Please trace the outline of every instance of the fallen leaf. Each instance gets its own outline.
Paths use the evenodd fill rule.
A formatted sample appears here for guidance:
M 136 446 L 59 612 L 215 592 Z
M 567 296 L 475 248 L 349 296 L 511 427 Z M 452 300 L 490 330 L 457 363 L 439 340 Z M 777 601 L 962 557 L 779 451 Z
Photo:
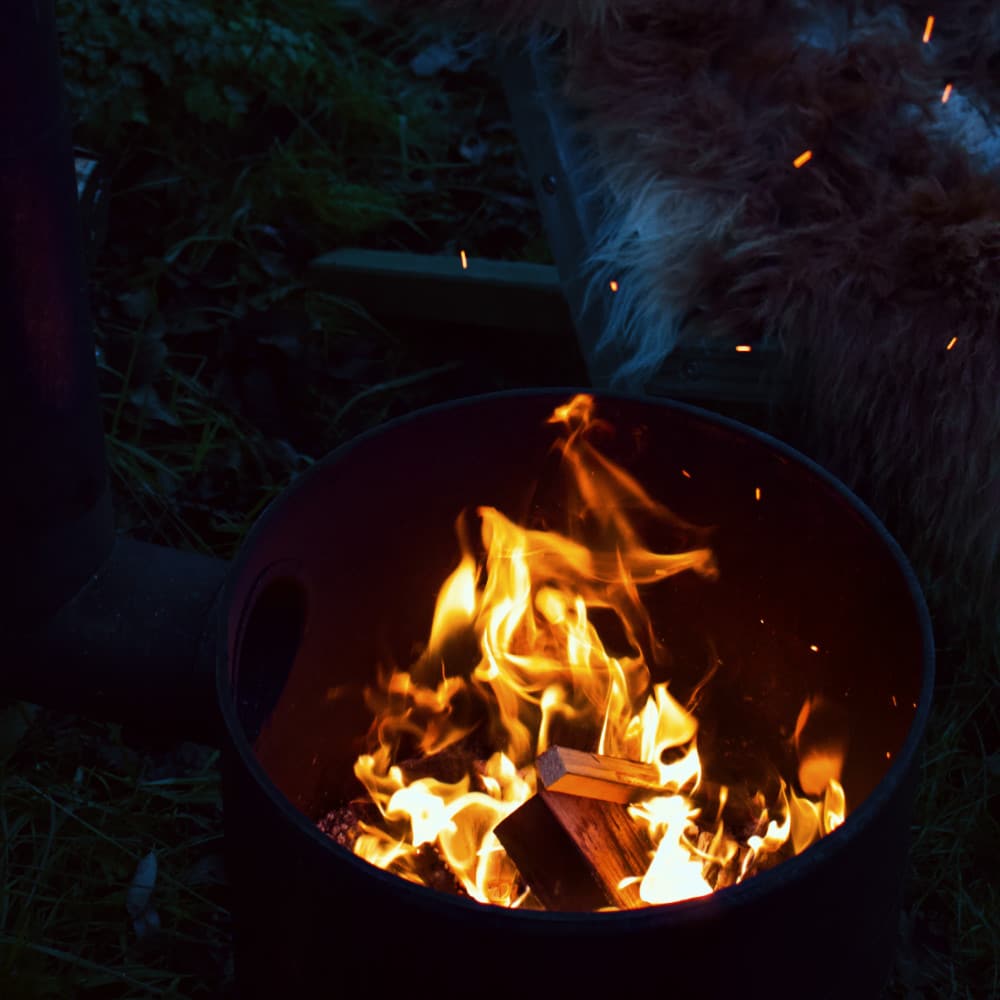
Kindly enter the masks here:
M 157 877 L 157 862 L 155 853 L 151 852 L 139 861 L 126 895 L 126 909 L 132 920 L 137 937 L 141 939 L 159 930 L 160 922 L 158 914 L 151 904 Z
M 164 406 L 155 388 L 151 385 L 144 385 L 132 391 L 129 395 L 130 400 L 139 410 L 146 419 L 158 421 L 173 427 L 179 427 L 181 424 L 179 419 Z
M 459 152 L 462 157 L 473 164 L 480 165 L 486 158 L 489 152 L 489 145 L 480 135 L 472 134 L 464 137 L 459 147 Z

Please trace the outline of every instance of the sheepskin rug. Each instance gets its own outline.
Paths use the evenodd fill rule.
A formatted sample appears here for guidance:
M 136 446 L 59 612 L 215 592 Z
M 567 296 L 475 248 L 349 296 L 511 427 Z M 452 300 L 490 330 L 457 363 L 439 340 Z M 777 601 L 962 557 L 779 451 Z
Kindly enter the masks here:
M 548 39 L 602 188 L 596 194 L 607 208 L 588 276 L 594 289 L 619 281 L 603 343 L 625 354 L 617 375 L 618 386 L 639 392 L 677 344 L 738 339 L 778 344 L 791 394 L 779 433 L 835 473 L 867 501 L 901 542 L 922 579 L 940 634 L 996 627 L 1000 610 L 1000 6 L 991 0 L 949 0 L 929 27 L 927 4 L 779 0 L 383 0 L 388 14 L 448 19 L 509 39 Z

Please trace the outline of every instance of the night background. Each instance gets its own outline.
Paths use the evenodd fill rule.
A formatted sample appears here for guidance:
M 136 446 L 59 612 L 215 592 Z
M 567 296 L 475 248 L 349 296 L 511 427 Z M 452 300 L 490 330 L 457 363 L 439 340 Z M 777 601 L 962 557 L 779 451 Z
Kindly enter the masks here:
M 490 33 L 366 0 L 303 0 L 279 5 L 257 0 L 58 0 L 55 6 L 75 151 L 90 308 L 116 531 L 141 541 L 230 560 L 260 513 L 291 482 L 334 448 L 370 428 L 433 403 L 501 389 L 588 385 L 594 373 L 554 284 L 554 260 L 496 66 Z M 225 997 L 234 995 L 217 749 L 123 721 L 105 722 L 8 698 L 0 703 L 0 998 Z M 908 506 L 919 494 L 904 487 L 882 511 L 924 583 L 938 635 L 938 683 L 921 772 L 896 965 L 887 997 L 986 999 L 1000 991 L 997 890 L 1000 646 L 994 604 L 995 572 L 951 591 L 937 553 L 907 542 Z M 702 356 L 687 344 L 661 381 L 661 395 L 676 395 L 798 443 L 804 381 L 784 394 L 788 373 L 733 390 L 732 344 L 752 343 L 755 366 L 781 352 L 751 324 L 740 338 L 755 293 L 776 302 L 776 285 L 739 289 L 737 247 L 730 256 L 704 254 L 700 295 L 736 288 L 720 337 Z M 926 224 L 948 233 L 972 220 L 992 254 L 969 249 L 963 266 L 1000 283 L 1000 156 L 973 171 L 978 200 L 926 212 Z M 984 51 L 963 61 L 955 38 L 953 68 L 927 86 L 980 78 L 991 117 L 976 154 L 996 143 L 1000 84 L 1000 31 L 989 41 L 989 5 L 981 5 Z M 507 291 L 507 271 L 480 271 L 486 311 L 465 293 L 441 306 L 464 270 L 474 277 L 479 260 L 525 265 L 521 290 Z M 981 317 L 978 368 L 999 421 L 996 312 Z M 987 494 L 1000 480 L 995 440 L 965 439 Z M 374 261 L 353 251 L 398 252 L 395 272 L 360 273 Z M 919 48 L 927 11 L 901 4 Z M 963 184 L 966 167 L 950 165 L 935 176 L 942 189 Z M 975 545 L 998 535 L 995 513 L 976 528 Z M 909 374 L 912 355 L 886 350 L 887 363 Z M 945 349 L 952 331 L 946 308 L 934 333 Z M 853 189 L 867 166 L 829 181 Z M 153 893 L 136 893 L 136 875 L 149 880 L 153 856 Z M 817 146 L 807 126 L 793 152 Z M 797 183 L 814 164 L 785 172 Z M 972 393 L 958 378 L 948 391 Z M 338 250 L 337 263 L 316 263 Z

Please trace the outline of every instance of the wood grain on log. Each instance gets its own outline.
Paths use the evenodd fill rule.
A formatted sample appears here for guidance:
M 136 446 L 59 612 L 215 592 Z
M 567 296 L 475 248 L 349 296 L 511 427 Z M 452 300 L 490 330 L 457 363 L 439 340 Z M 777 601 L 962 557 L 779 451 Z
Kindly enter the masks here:
M 628 909 L 641 905 L 637 882 L 621 887 L 623 879 L 644 875 L 650 861 L 652 845 L 621 803 L 554 792 L 542 787 L 536 794 L 497 826 L 495 832 L 524 879 L 546 909 L 591 911 L 609 907 Z

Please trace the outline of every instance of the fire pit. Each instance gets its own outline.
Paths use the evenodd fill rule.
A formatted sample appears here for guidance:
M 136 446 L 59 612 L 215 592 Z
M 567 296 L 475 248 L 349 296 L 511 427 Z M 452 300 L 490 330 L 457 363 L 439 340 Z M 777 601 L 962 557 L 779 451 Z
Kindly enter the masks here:
M 495 395 L 428 410 L 358 439 L 317 466 L 259 521 L 231 577 L 218 689 L 227 729 L 226 818 L 241 986 L 250 996 L 305 995 L 318 983 L 367 981 L 392 990 L 432 976 L 434 989 L 457 994 L 501 973 L 511 989 L 598 996 L 635 980 L 724 996 L 762 979 L 777 996 L 876 994 L 890 966 L 918 744 L 928 710 L 932 678 L 930 629 L 917 585 L 896 546 L 868 511 L 829 476 L 778 442 L 687 406 L 617 397 L 538 392 Z M 508 956 L 533 956 L 516 975 Z

